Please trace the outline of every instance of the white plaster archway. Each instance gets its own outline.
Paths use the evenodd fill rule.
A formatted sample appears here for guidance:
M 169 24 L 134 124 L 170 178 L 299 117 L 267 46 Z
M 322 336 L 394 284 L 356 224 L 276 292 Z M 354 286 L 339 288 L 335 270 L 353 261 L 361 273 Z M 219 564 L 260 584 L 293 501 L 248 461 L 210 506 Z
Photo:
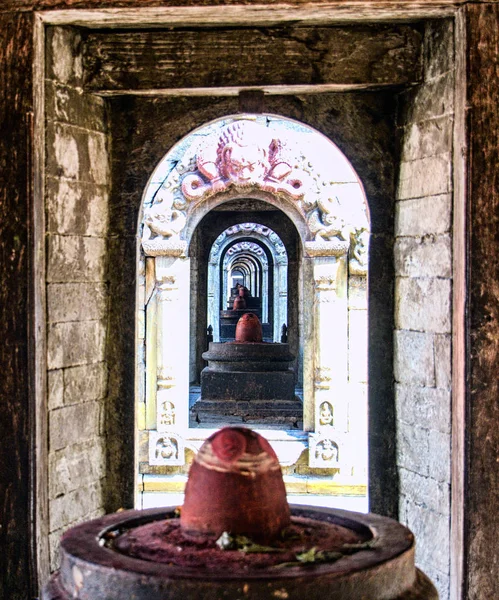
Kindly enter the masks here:
M 144 394 L 139 396 L 141 421 L 149 432 L 150 464 L 180 464 L 186 445 L 195 448 L 200 438 L 188 428 L 189 392 L 189 246 L 193 233 L 203 217 L 214 208 L 226 202 L 241 198 L 262 200 L 282 210 L 293 222 L 301 239 L 300 301 L 307 309 L 300 322 L 300 345 L 303 349 L 304 432 L 294 440 L 308 448 L 310 466 L 320 468 L 336 468 L 320 449 L 326 439 L 341 447 L 342 462 L 350 469 L 355 452 L 355 441 L 351 434 L 347 397 L 352 395 L 354 385 L 365 383 L 365 379 L 353 382 L 349 377 L 350 329 L 348 297 L 349 275 L 366 279 L 369 233 L 369 216 L 362 185 L 346 158 L 330 140 L 311 128 L 291 120 L 269 115 L 238 115 L 217 120 L 193 132 L 170 150 L 155 170 L 145 191 L 140 222 L 140 258 L 144 278 L 143 292 L 139 292 L 139 310 L 146 324 L 147 343 L 139 341 L 139 356 L 147 354 L 137 370 Z M 158 435 L 163 442 L 166 434 L 178 447 L 174 463 L 167 458 L 156 463 Z M 333 420 L 324 418 L 328 411 L 335 415 Z

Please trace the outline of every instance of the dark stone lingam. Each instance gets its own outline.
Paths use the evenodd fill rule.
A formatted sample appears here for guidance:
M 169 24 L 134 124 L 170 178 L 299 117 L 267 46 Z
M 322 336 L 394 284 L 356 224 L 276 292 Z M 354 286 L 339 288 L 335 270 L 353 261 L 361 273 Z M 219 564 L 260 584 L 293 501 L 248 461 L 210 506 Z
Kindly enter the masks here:
M 122 512 L 84 523 L 68 531 L 61 539 L 61 568 L 51 577 L 42 594 L 42 600 L 195 600 L 273 600 L 277 599 L 294 600 L 438 600 L 433 584 L 414 565 L 414 537 L 408 529 L 388 518 L 323 508 L 288 506 L 280 468 L 274 451 L 262 436 L 243 428 L 225 428 L 212 435 L 202 446 L 191 467 L 182 510 L 170 508 Z
M 287 343 L 263 343 L 261 322 L 254 313 L 246 313 L 238 320 L 234 342 L 210 342 L 208 351 L 202 354 L 204 360 L 208 361 L 208 366 L 201 372 L 201 396 L 191 409 L 191 414 L 199 421 L 210 420 L 210 415 L 242 417 L 249 422 L 277 421 L 293 425 L 302 420 L 302 404 L 295 396 L 295 375 L 290 365 L 294 358 Z

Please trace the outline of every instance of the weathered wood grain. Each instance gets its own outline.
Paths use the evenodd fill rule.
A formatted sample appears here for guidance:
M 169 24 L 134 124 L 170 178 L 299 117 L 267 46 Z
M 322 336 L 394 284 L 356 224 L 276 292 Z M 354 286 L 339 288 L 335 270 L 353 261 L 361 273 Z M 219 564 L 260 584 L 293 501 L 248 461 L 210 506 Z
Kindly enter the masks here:
M 465 472 L 466 387 L 467 359 L 466 314 L 467 292 L 466 288 L 467 282 L 466 257 L 468 219 L 466 185 L 466 92 L 466 57 L 465 11 L 463 8 L 455 18 L 455 85 L 454 96 L 455 110 L 454 115 L 453 166 L 453 186 L 454 192 L 453 215 L 453 288 L 452 319 L 452 401 L 451 511 L 450 564 L 450 596 L 452 600 L 461 600 L 463 596 L 463 572 Z
M 32 389 L 32 380 L 29 374 L 29 360 L 31 327 L 29 302 L 30 270 L 30 237 L 29 190 L 30 182 L 29 145 L 32 103 L 31 68 L 33 54 L 32 15 L 2 14 L 0 18 L 0 126 L 2 133 L 0 152 L 0 335 L 2 341 L 0 348 L 0 421 L 1 425 L 0 446 L 0 579 L 0 598 L 7 600 L 23 600 L 33 596 L 34 570 L 34 535 L 32 519 L 34 503 L 31 496 L 34 484 L 30 464 L 33 452 Z
M 420 81 L 422 74 L 421 48 L 423 35 L 418 27 L 404 25 L 398 26 L 379 25 L 375 26 L 318 28 L 287 28 L 257 29 L 253 28 L 164 31 L 98 32 L 87 35 L 84 51 L 85 86 L 89 91 L 112 90 L 135 90 L 189 88 L 213 88 L 229 86 L 309 85 L 338 84 L 399 85 Z
M 497 538 L 499 527 L 499 463 L 499 379 L 498 375 L 499 351 L 499 174 L 497 167 L 499 160 L 499 89 L 497 76 L 499 49 L 499 4 L 467 6 L 468 84 L 468 206 L 470 222 L 468 272 L 469 336 L 467 443 L 466 520 L 467 539 L 465 544 L 466 586 L 464 597 L 471 600 L 497 597 L 499 574 L 499 560 Z
M 180 18 L 184 24 L 192 23 L 193 18 L 212 24 L 222 21 L 242 22 L 254 24 L 258 21 L 270 24 L 272 18 L 281 21 L 303 20 L 322 25 L 330 19 L 335 21 L 383 19 L 398 20 L 436 17 L 443 16 L 444 10 L 449 17 L 456 6 L 462 4 L 467 0 L 289 0 L 285 3 L 281 0 L 271 0 L 250 6 L 243 4 L 238 0 L 176 0 L 174 8 L 167 7 L 164 0 L 140 0 L 141 14 L 133 10 L 137 5 L 137 0 L 3 0 L 3 8 L 11 10 L 28 10 L 32 8 L 39 10 L 59 10 L 59 14 L 53 17 L 60 24 L 68 24 L 66 19 L 76 18 L 67 14 L 74 8 L 83 11 L 77 17 L 82 25 L 88 25 L 92 22 L 105 21 L 107 26 L 117 27 L 130 22 L 153 24 L 164 17 L 169 13 L 178 24 Z M 86 13 L 84 9 L 91 10 L 96 9 L 101 15 Z M 186 13 L 182 13 L 182 8 L 188 9 Z M 144 10 L 149 11 L 149 15 L 144 14 Z

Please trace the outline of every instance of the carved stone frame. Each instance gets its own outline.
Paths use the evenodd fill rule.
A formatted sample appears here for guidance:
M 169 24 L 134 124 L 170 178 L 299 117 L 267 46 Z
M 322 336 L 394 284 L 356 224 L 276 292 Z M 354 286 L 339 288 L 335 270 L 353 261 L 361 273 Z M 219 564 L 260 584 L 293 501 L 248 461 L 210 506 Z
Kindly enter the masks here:
M 150 314 L 146 315 L 149 339 L 145 345 L 150 350 L 155 343 L 157 350 L 153 369 L 146 367 L 146 376 L 156 381 L 146 383 L 146 403 L 151 400 L 156 406 L 156 415 L 146 410 L 146 429 L 169 432 L 195 451 L 210 431 L 188 428 L 189 396 L 189 315 L 190 269 L 189 246 L 192 235 L 203 216 L 220 204 L 239 198 L 253 198 L 266 201 L 286 213 L 295 225 L 301 240 L 301 304 L 312 308 L 299 333 L 300 345 L 303 350 L 303 433 L 288 440 L 304 449 L 321 444 L 322 434 L 328 439 L 334 434 L 333 447 L 340 440 L 342 457 L 349 455 L 348 419 L 345 404 L 349 396 L 348 359 L 348 273 L 365 277 L 367 273 L 368 215 L 362 186 L 345 158 L 332 143 L 317 132 L 313 132 L 336 156 L 331 158 L 332 181 L 327 181 L 314 171 L 314 158 L 298 147 L 304 128 L 310 136 L 310 128 L 283 118 L 273 117 L 274 123 L 283 122 L 287 127 L 268 129 L 253 115 L 222 118 L 210 125 L 211 135 L 188 145 L 176 174 L 167 177 L 153 195 L 146 190 L 145 197 L 151 199 L 144 206 L 141 228 L 141 256 L 154 260 L 155 280 Z M 332 403 L 336 416 L 334 422 L 324 434 L 319 408 L 325 402 Z M 334 181 L 334 161 L 341 159 L 352 172 L 350 181 Z M 309 454 L 309 464 L 313 467 L 337 468 L 325 459 Z M 165 406 L 175 415 L 173 422 L 161 412 Z M 279 457 L 285 462 L 287 450 Z M 156 437 L 151 436 L 150 444 L 155 443 Z

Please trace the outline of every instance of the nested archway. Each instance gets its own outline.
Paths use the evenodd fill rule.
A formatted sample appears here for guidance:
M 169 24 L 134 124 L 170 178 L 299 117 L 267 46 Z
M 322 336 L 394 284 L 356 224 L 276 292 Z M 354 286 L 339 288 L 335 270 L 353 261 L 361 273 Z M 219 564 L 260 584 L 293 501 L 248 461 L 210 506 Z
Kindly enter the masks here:
M 327 438 L 339 447 L 345 468 L 351 471 L 366 460 L 358 457 L 352 431 L 352 414 L 365 404 L 367 374 L 365 356 L 355 357 L 356 352 L 366 354 L 366 342 L 349 335 L 364 320 L 364 338 L 367 338 L 366 282 L 369 227 L 367 207 L 361 184 L 344 155 L 326 138 L 309 127 L 279 117 L 246 115 L 221 119 L 195 131 L 169 152 L 157 168 L 145 193 L 141 223 L 141 260 L 145 265 L 144 305 L 146 325 L 145 366 L 141 372 L 144 394 L 145 427 L 149 432 L 149 455 L 151 464 L 177 465 L 182 463 L 185 444 L 195 449 L 200 434 L 193 435 L 188 426 L 189 392 L 189 355 L 199 354 L 198 336 L 192 334 L 191 325 L 203 295 L 192 291 L 206 289 L 206 276 L 197 258 L 202 254 L 196 247 L 196 229 L 207 215 L 225 205 L 250 201 L 250 206 L 269 206 L 283 213 L 292 223 L 297 233 L 297 298 L 300 308 L 296 326 L 297 343 L 303 363 L 303 435 L 289 441 L 309 450 L 309 465 L 316 468 L 343 468 L 337 461 L 333 464 L 317 450 Z M 174 440 L 178 449 L 174 457 L 157 457 L 156 444 L 166 436 Z M 349 304 L 350 283 L 354 283 L 365 303 Z M 207 328 L 198 318 L 196 328 Z M 334 414 L 334 419 L 324 419 L 326 413 Z

